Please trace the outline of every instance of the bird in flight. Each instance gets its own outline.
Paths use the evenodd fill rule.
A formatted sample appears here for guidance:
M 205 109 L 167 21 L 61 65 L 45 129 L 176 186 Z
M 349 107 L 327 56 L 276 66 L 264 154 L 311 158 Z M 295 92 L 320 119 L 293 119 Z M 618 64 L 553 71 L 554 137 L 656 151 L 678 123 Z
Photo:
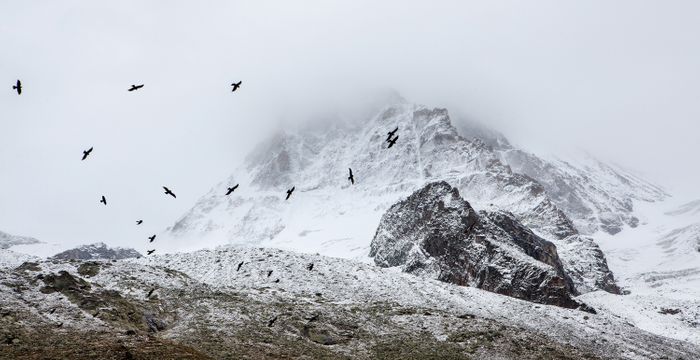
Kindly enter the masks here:
M 398 130 L 398 128 L 397 126 L 394 130 L 387 133 L 388 135 L 386 141 L 389 142 L 390 140 Z
M 91 147 L 91 148 L 85 151 L 83 151 L 83 156 L 81 161 L 86 159 L 91 153 L 93 151 L 93 147 Z
M 104 203 L 102 204 L 107 205 L 107 202 L 105 196 L 102 196 L 100 202 L 100 203 Z
M 20 80 L 17 80 L 16 85 L 12 85 L 14 86 L 12 88 L 16 90 L 19 96 L 20 94 L 21 96 L 22 89 L 22 85 Z
M 270 277 L 273 272 L 273 270 L 268 270 L 267 275 L 267 277 Z
M 399 137 L 398 138 L 398 134 L 397 136 L 389 141 L 389 144 L 387 148 L 391 148 L 396 142 Z
M 272 326 L 275 322 L 277 320 L 278 316 L 275 316 L 275 317 L 270 320 L 269 319 L 268 326 L 268 327 L 272 327 Z
M 155 234 L 147 238 L 151 241 L 148 242 L 153 242 L 155 240 L 156 236 Z
M 238 272 L 244 263 L 244 261 L 242 261 L 238 264 L 236 272 L 237 270 Z
M 150 290 L 147 295 L 146 298 L 150 298 L 150 297 L 155 290 L 155 288 L 154 288 Z
M 229 195 L 236 190 L 239 186 L 239 184 L 237 184 L 233 187 L 228 187 L 227 194 L 226 192 L 227 197 Z
M 131 88 L 128 89 L 129 92 L 137 90 L 145 86 L 143 85 L 145 84 L 137 85 L 133 85 L 132 83 Z
M 176 198 L 176 196 L 170 189 L 165 186 L 163 186 L 164 191 L 165 189 L 165 193 L 166 195 L 170 195 L 175 198 Z
M 313 270 L 314 266 L 314 263 L 309 263 L 306 267 L 309 271 Z
M 295 189 L 294 185 L 291 189 L 287 190 L 287 195 L 285 200 L 288 200 L 291 196 L 293 192 Z
M 138 225 L 142 224 L 143 222 L 143 220 L 137 220 L 136 223 Z
M 234 88 L 232 88 L 232 92 L 235 92 L 241 85 L 242 81 L 237 82 L 239 83 L 233 83 L 230 85 Z
M 352 171 L 352 169 L 351 168 L 347 169 L 349 170 L 349 174 L 348 181 L 349 179 L 354 186 L 354 177 Z
M 147 255 L 150 255 L 154 253 L 155 251 L 155 249 L 151 250 L 149 250 L 147 251 Z

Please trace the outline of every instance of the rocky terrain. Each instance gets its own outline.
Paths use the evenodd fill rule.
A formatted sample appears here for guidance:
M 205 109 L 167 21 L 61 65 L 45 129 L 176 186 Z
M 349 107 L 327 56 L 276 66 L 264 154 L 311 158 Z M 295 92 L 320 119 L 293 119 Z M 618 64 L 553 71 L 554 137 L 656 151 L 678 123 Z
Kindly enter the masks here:
M 140 253 L 133 249 L 129 248 L 123 248 L 119 247 L 111 248 L 103 243 L 95 243 L 93 244 L 85 245 L 72 249 L 61 252 L 51 257 L 51 258 L 68 260 L 73 259 L 79 260 L 112 259 L 118 259 L 137 258 L 142 256 Z
M 372 240 L 370 254 L 377 265 L 384 267 L 400 266 L 402 271 L 460 285 L 467 285 L 527 300 L 577 309 L 581 305 L 571 298 L 578 294 L 571 279 L 565 272 L 554 244 L 535 235 L 516 220 L 513 215 L 501 211 L 477 213 L 466 200 L 462 199 L 457 189 L 444 182 L 435 182 L 427 185 L 393 206 L 383 215 L 375 236 Z
M 492 358 L 513 359 L 617 359 L 692 359 L 700 350 L 696 345 L 648 334 L 608 313 L 593 314 L 552 306 L 535 304 L 480 290 L 417 277 L 346 260 L 267 249 L 222 248 L 217 250 L 113 261 L 49 260 L 24 263 L 17 268 L 0 268 L 0 356 L 11 359 L 55 359 L 76 358 L 125 359 L 266 359 L 289 358 L 472 359 Z

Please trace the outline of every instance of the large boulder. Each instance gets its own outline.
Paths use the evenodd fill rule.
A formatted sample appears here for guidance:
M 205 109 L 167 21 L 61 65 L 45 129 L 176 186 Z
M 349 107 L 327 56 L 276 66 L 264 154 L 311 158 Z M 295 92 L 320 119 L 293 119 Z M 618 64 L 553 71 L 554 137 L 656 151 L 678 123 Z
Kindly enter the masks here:
M 520 223 L 512 214 L 502 211 L 489 212 L 483 211 L 478 213 L 462 198 L 457 189 L 443 181 L 428 184 L 405 199 L 395 204 L 383 215 L 371 245 L 370 254 L 377 265 L 384 267 L 401 267 L 402 271 L 461 285 L 472 286 L 502 294 L 535 302 L 577 309 L 582 305 L 573 299 L 577 292 L 570 277 L 566 274 L 554 244 L 541 238 Z

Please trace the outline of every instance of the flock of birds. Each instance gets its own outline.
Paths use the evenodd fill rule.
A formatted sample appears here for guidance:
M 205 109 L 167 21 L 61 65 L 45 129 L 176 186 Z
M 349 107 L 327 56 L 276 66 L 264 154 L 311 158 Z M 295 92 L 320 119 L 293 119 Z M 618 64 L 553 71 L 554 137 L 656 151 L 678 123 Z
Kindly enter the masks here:
M 399 129 L 397 126 L 394 130 L 388 132 L 385 142 L 388 143 L 387 149 L 394 146 L 399 136 L 396 134 Z M 22 82 L 18 79 L 15 85 L 11 88 L 16 91 L 18 95 L 22 95 Z M 91 147 L 85 151 L 84 149 L 81 161 L 85 161 L 92 153 L 95 147 Z M 230 196 L 241 184 L 237 184 L 228 188 L 224 196 Z M 135 85 L 133 83 L 127 91 L 132 92 L 143 88 L 146 84 Z M 356 184 L 352 169 L 348 168 L 349 174 L 347 179 L 352 185 Z M 177 198 L 176 194 L 166 186 L 163 186 L 164 194 Z M 289 200 L 295 190 L 295 186 L 292 186 L 286 193 L 285 201 Z M 231 83 L 233 93 L 240 88 L 242 81 L 235 83 Z M 279 317 L 275 316 L 270 320 L 266 326 L 271 327 Z M 99 202 L 106 206 L 107 202 L 106 196 L 102 195 Z M 153 243 L 156 238 L 156 234 L 148 237 L 149 243 Z M 149 299 L 156 289 L 152 288 L 145 297 Z M 310 271 L 314 269 L 314 264 L 310 263 L 305 267 Z M 243 261 L 238 264 L 236 271 L 240 270 L 244 263 Z M 151 249 L 147 251 L 147 255 L 151 255 L 157 250 Z M 136 221 L 136 225 L 141 225 L 144 221 L 140 219 Z M 268 270 L 267 277 L 271 277 L 273 270 Z M 315 318 L 307 319 L 313 321 Z M 56 310 L 53 308 L 52 313 Z M 275 282 L 279 282 L 278 278 Z
M 393 130 L 388 132 L 386 140 L 388 144 L 387 149 L 393 147 L 399 136 L 396 134 L 399 128 L 397 127 Z M 18 79 L 11 89 L 16 90 L 18 95 L 22 95 L 22 82 Z M 85 160 L 90 156 L 94 149 L 94 147 L 90 147 L 89 149 L 83 151 L 81 162 Z M 240 184 L 237 184 L 231 187 L 227 187 L 225 196 L 229 196 L 238 188 Z M 143 88 L 145 84 L 136 85 L 132 84 L 130 88 L 126 91 L 132 92 Z M 241 87 L 242 81 L 231 83 L 232 92 L 236 91 Z M 177 198 L 176 194 L 166 186 L 163 186 L 165 195 L 168 195 Z M 287 190 L 285 200 L 289 200 L 295 190 L 295 186 L 293 186 Z M 353 186 L 355 183 L 355 179 L 351 168 L 348 168 L 349 172 L 348 180 L 349 180 Z M 107 199 L 103 194 L 98 202 L 106 206 L 107 204 Z M 155 233 L 154 235 L 148 237 L 150 244 L 154 241 L 156 237 Z M 150 255 L 154 253 L 156 249 L 147 250 L 147 254 Z M 136 221 L 136 225 L 140 225 L 144 222 L 141 219 Z

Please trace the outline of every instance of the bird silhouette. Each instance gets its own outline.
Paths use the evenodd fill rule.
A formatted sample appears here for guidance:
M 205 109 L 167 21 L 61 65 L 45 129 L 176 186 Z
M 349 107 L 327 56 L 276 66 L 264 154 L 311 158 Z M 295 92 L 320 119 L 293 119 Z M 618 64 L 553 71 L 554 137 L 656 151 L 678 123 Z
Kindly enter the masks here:
M 146 297 L 146 298 L 150 298 L 150 297 L 155 290 L 155 288 L 152 288 L 148 293 Z
M 150 255 L 154 253 L 155 251 L 155 249 L 151 249 L 153 250 L 147 250 L 147 255 Z
M 176 196 L 170 189 L 165 186 L 163 186 L 164 191 L 165 189 L 165 193 L 166 195 L 170 195 L 174 198 L 176 198 Z
M 268 327 L 272 327 L 272 326 L 275 322 L 277 320 L 278 316 L 273 316 L 275 317 L 270 320 L 269 320 L 267 325 Z
M 349 179 L 354 186 L 354 177 L 352 171 L 352 169 L 351 168 L 347 169 L 349 170 L 349 174 L 348 181 Z
M 285 200 L 288 200 L 291 196 L 293 192 L 295 189 L 294 185 L 291 189 L 287 190 L 287 195 Z
M 396 142 L 399 137 L 397 135 L 396 137 L 389 141 L 389 144 L 387 148 L 391 148 Z
M 52 308 L 50 311 L 50 314 L 53 314 L 56 310 L 56 308 Z
M 132 83 L 131 88 L 128 89 L 129 92 L 137 90 L 145 86 L 143 85 L 145 84 L 137 85 L 133 85 Z
M 232 92 L 235 92 L 241 85 L 242 81 L 237 82 L 239 83 L 233 83 L 230 85 L 234 88 L 232 88 Z
M 270 277 L 273 272 L 273 270 L 268 270 L 267 275 L 267 277 Z
M 22 85 L 20 80 L 17 80 L 16 85 L 12 85 L 14 86 L 12 88 L 16 90 L 18 95 L 21 95 L 22 89 Z
M 388 135 L 386 141 L 389 142 L 390 140 L 398 130 L 398 127 L 397 127 L 392 131 L 388 132 L 387 135 Z
M 154 235 L 153 235 L 147 238 L 150 240 L 149 243 L 154 241 L 156 237 L 155 233 Z
M 233 187 L 228 187 L 226 195 L 228 196 L 229 195 L 236 190 L 239 186 L 239 184 L 237 184 Z
M 143 220 L 137 220 L 136 223 L 138 225 L 142 224 L 143 222 Z
M 107 205 L 107 202 L 105 196 L 102 196 L 100 202 L 100 203 L 104 203 L 102 204 Z
M 93 150 L 93 147 L 91 147 L 91 148 L 85 151 L 83 151 L 83 156 L 81 161 L 86 159 L 90 154 Z
M 278 283 L 280 282 L 280 279 L 278 278 L 273 282 Z
M 309 263 L 306 267 L 309 271 L 313 270 L 314 266 L 314 263 Z
M 238 264 L 236 272 L 237 270 L 238 272 L 244 263 L 244 261 L 242 261 Z

